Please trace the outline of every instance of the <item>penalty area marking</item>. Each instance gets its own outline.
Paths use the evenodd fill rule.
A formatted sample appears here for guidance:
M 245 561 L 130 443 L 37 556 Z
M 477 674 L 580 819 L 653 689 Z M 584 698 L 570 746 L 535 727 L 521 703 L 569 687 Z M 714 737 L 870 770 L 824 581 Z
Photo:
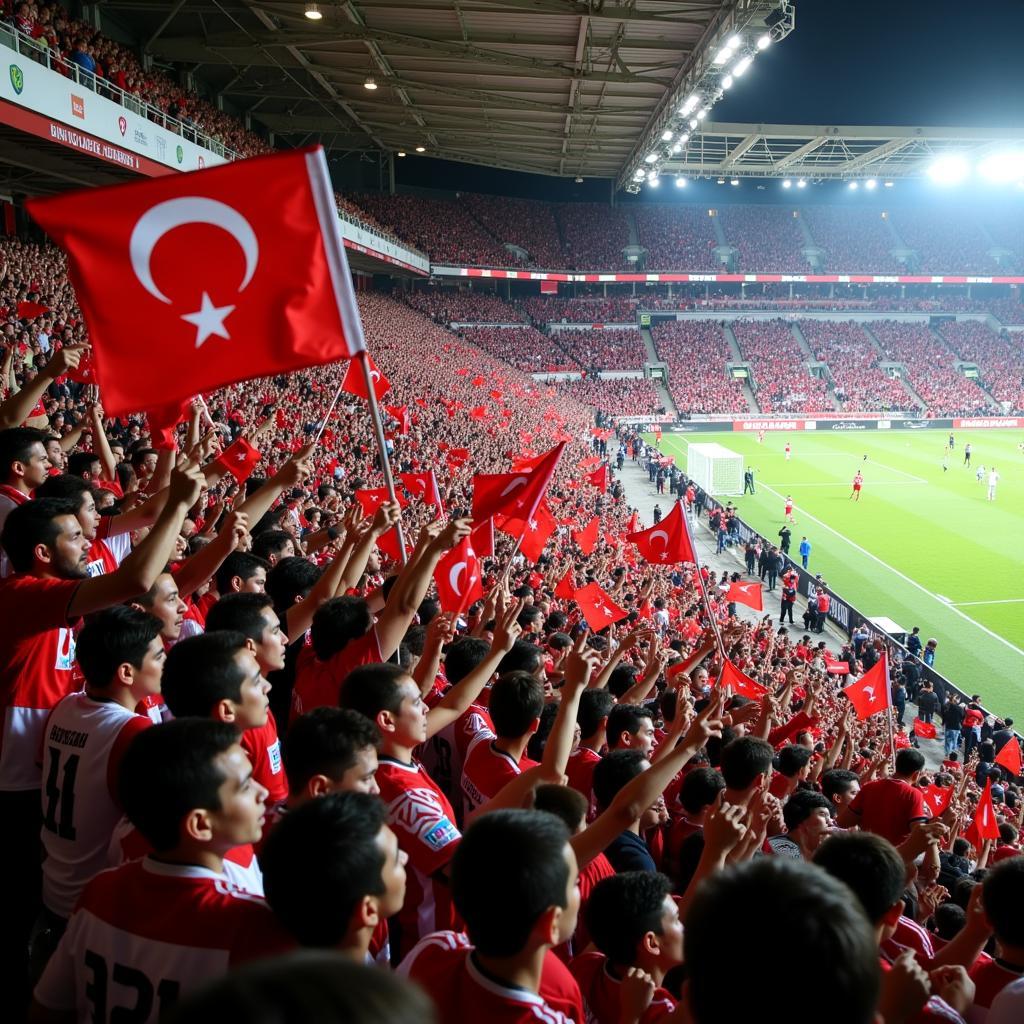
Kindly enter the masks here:
M 963 612 L 955 605 L 944 600 L 907 575 L 884 561 L 874 554 L 848 538 L 818 518 L 801 509 L 801 516 L 814 522 L 856 550 L 903 580 L 932 599 L 937 600 L 954 613 L 986 634 L 1004 645 L 1019 655 L 1024 656 L 1024 651 L 1003 637 L 989 629 Z M 777 496 L 781 500 L 785 499 L 783 495 L 769 486 L 762 483 L 764 488 Z
M 1002 599 L 983 601 L 953 602 L 949 601 L 950 604 L 958 607 L 967 606 L 997 605 L 1002 604 L 1024 603 L 1024 598 L 1016 598 L 1012 599 Z

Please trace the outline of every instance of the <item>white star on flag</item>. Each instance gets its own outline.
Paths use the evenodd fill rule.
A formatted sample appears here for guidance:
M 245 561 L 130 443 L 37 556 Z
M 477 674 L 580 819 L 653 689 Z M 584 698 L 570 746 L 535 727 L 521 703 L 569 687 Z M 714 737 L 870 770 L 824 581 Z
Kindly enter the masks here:
M 202 295 L 200 310 L 193 313 L 181 315 L 181 319 L 192 324 L 196 327 L 196 336 L 195 347 L 199 349 L 211 335 L 216 335 L 230 340 L 230 335 L 224 326 L 224 321 L 237 307 L 233 305 L 215 307 L 209 295 L 204 291 Z

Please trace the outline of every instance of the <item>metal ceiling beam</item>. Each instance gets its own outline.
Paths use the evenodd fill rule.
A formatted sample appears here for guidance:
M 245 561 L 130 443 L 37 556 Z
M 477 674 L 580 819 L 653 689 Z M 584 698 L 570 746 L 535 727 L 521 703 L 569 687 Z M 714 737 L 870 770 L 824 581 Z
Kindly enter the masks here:
M 731 150 L 723 164 L 733 162 L 752 148 L 761 136 L 759 133 L 749 133 Z
M 783 170 L 788 167 L 799 162 L 806 156 L 825 144 L 826 142 L 835 141 L 828 136 L 821 136 L 811 139 L 778 161 L 774 165 L 777 170 Z
M 894 154 L 910 145 L 914 145 L 917 140 L 907 137 L 900 137 L 886 142 L 879 146 L 848 161 L 840 167 L 832 166 L 836 169 L 840 169 L 848 173 L 853 173 L 871 164 Z

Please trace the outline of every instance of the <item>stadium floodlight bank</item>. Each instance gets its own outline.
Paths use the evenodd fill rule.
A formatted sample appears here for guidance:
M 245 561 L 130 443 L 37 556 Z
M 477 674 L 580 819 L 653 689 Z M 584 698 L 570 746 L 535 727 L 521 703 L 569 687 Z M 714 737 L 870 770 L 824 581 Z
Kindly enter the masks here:
M 716 443 L 691 443 L 687 450 L 687 476 L 694 481 L 706 492 L 712 495 L 741 495 L 743 490 L 744 459 L 742 455 Z

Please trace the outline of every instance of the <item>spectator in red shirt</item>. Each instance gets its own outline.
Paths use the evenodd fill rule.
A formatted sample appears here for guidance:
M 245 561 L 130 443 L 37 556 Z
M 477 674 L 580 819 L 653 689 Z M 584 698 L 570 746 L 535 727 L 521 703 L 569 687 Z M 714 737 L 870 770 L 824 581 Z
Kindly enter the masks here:
M 905 748 L 897 753 L 893 778 L 874 780 L 863 787 L 855 799 L 840 812 L 839 825 L 844 828 L 859 826 L 865 831 L 880 835 L 897 847 L 910 835 L 913 823 L 929 818 L 922 791 L 916 785 L 925 764 L 924 755 L 912 748 Z

